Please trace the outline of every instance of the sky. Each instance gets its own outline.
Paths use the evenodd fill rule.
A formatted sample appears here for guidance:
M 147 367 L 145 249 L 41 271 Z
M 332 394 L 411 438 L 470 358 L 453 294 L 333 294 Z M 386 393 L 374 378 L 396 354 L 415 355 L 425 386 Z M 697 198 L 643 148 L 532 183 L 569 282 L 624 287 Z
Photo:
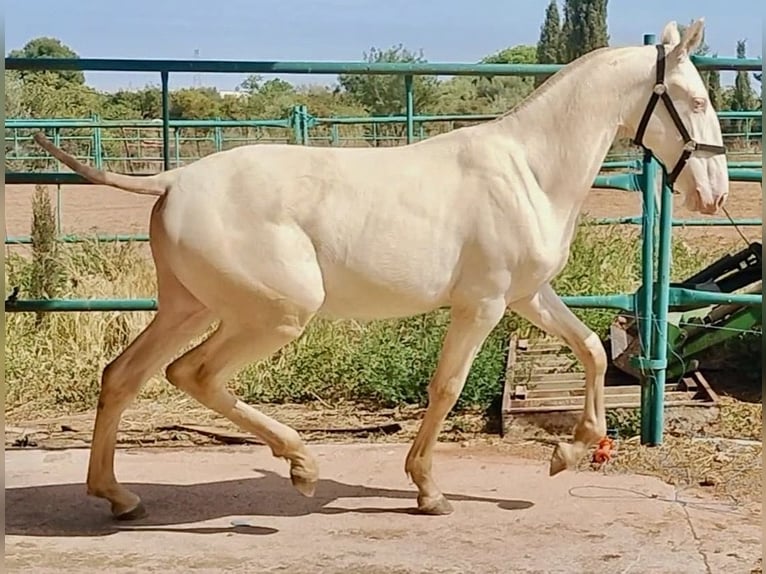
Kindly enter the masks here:
M 115 1 L 5 0 L 6 53 L 39 36 L 55 36 L 84 58 L 193 59 L 196 51 L 201 59 L 252 60 L 330 60 L 359 61 L 371 47 L 384 48 L 400 44 L 413 51 L 421 51 L 430 62 L 475 62 L 489 54 L 517 44 L 536 44 L 548 0 L 360 0 L 219 0 L 215 2 L 188 0 L 143 0 Z M 702 16 L 706 23 L 706 43 L 721 56 L 734 56 L 738 39 L 747 39 L 749 56 L 760 56 L 763 25 L 761 7 L 763 0 L 682 0 L 608 0 L 608 27 L 611 45 L 639 44 L 645 32 L 659 35 L 665 23 L 671 19 L 683 24 Z M 159 74 L 120 72 L 88 72 L 85 77 L 88 84 L 105 91 L 159 84 Z M 170 74 L 170 88 L 200 84 L 230 91 L 245 78 L 238 74 Z M 333 83 L 333 76 L 277 76 L 294 83 Z M 722 74 L 722 80 L 729 84 L 732 75 Z

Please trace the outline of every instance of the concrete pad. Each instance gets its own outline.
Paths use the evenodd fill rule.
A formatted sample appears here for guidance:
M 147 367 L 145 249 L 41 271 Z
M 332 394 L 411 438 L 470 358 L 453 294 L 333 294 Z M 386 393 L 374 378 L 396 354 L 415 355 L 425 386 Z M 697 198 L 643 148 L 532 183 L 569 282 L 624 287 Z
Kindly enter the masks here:
M 675 488 L 650 477 L 567 472 L 550 479 L 546 464 L 511 457 L 484 448 L 476 450 L 449 444 L 439 445 L 435 462 L 436 477 L 455 507 L 454 514 L 442 517 L 412 515 L 416 492 L 404 474 L 403 465 L 408 445 L 398 444 L 309 445 L 319 461 L 322 480 L 313 499 L 304 498 L 291 487 L 285 461 L 274 459 L 265 447 L 130 450 L 117 452 L 117 477 L 142 497 L 150 516 L 130 524 L 112 522 L 106 502 L 86 497 L 84 483 L 88 450 L 6 452 L 6 572 L 65 573 L 115 572 L 212 573 L 440 573 L 663 573 L 748 572 L 760 555 L 760 520 L 751 513 L 694 498 L 688 505 L 677 502 Z

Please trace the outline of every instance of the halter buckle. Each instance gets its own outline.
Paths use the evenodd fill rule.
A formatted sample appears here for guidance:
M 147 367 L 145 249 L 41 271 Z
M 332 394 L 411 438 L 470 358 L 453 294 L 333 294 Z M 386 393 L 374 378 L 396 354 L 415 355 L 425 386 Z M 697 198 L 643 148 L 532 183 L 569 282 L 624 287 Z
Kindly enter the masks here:
M 684 144 L 683 148 L 685 151 L 692 152 L 696 150 L 697 148 L 697 142 L 693 140 L 690 140 Z
M 663 94 L 667 91 L 667 86 L 663 83 L 657 83 L 653 88 L 653 92 L 658 95 L 662 95 Z

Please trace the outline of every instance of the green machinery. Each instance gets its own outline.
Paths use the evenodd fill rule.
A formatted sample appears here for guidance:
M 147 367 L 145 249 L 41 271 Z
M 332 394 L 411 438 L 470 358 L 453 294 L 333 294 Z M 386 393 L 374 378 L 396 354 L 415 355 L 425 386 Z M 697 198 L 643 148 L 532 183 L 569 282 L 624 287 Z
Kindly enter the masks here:
M 672 306 L 668 314 L 668 328 L 667 341 L 668 351 L 667 378 L 675 379 L 706 366 L 705 355 L 709 356 L 712 349 L 726 341 L 738 336 L 743 332 L 760 329 L 762 324 L 762 305 L 755 306 L 732 303 L 710 305 L 689 303 Z M 715 293 L 731 293 L 762 294 L 762 243 L 754 242 L 739 252 L 726 255 L 680 283 L 671 283 L 671 287 L 690 289 Z M 641 343 L 635 320 L 630 315 L 622 314 L 617 316 L 610 329 L 609 339 L 612 361 L 618 369 L 638 379 L 642 376 L 633 359 L 639 355 Z

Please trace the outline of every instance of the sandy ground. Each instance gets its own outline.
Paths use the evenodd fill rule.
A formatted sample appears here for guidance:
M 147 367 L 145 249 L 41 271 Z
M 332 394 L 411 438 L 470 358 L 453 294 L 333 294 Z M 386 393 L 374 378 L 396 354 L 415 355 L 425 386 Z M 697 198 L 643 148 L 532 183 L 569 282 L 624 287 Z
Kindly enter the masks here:
M 435 462 L 439 482 L 453 502 L 456 512 L 443 518 L 413 515 L 414 489 L 402 471 L 407 445 L 386 444 L 310 445 L 320 464 L 321 479 L 314 499 L 303 498 L 290 487 L 285 461 L 274 459 L 266 447 L 250 446 L 220 448 L 122 450 L 117 453 L 117 476 L 143 497 L 150 516 L 133 523 L 113 523 L 104 502 L 86 497 L 83 482 L 88 450 L 35 451 L 26 450 L 6 452 L 6 571 L 10 573 L 174 572 L 345 573 L 568 573 L 748 573 L 760 558 L 760 520 L 755 509 L 727 505 L 684 492 L 651 477 L 570 471 L 549 479 L 546 463 L 521 459 L 487 449 L 440 444 Z
M 155 198 L 134 195 L 107 187 L 82 185 L 78 186 L 61 186 L 62 230 L 67 233 L 99 232 L 104 233 L 147 233 L 150 210 Z M 583 210 L 592 217 L 612 217 L 641 215 L 641 194 L 611 190 L 597 189 L 592 191 Z M 11 185 L 6 187 L 5 204 L 6 235 L 28 235 L 31 221 L 31 202 L 34 186 Z M 762 211 L 762 189 L 759 183 L 733 183 L 727 209 L 733 218 L 760 218 Z M 741 241 L 732 227 L 698 227 L 677 230 L 678 234 L 684 237 L 713 241 Z M 691 214 L 680 205 L 680 198 L 676 197 L 675 218 L 700 218 L 701 216 Z M 742 228 L 749 240 L 756 240 L 761 237 L 761 226 Z M 50 187 L 51 195 L 55 204 L 55 187 Z

